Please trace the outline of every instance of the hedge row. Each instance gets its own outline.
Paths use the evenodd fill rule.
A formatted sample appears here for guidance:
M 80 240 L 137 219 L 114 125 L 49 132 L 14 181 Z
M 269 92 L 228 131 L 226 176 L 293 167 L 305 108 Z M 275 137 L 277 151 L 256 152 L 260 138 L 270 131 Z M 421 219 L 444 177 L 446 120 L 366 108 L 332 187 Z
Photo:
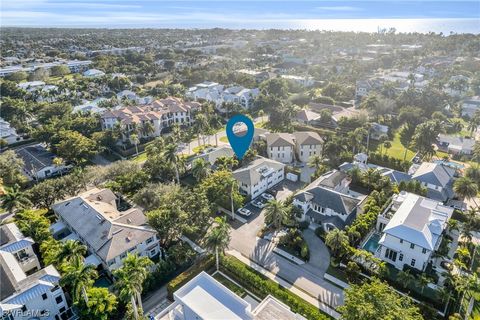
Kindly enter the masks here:
M 215 259 L 212 255 L 208 255 L 188 269 L 180 274 L 168 283 L 167 287 L 168 297 L 171 300 L 173 300 L 173 293 L 201 272 L 203 271 L 207 271 L 212 268 L 215 264 Z
M 310 320 L 314 319 L 321 320 L 332 319 L 329 315 L 323 313 L 316 307 L 312 305 L 278 284 L 259 273 L 252 268 L 246 265 L 234 257 L 226 256 L 221 259 L 221 271 L 234 279 L 240 284 L 259 297 L 263 298 L 270 294 L 290 307 L 292 311 L 301 315 Z

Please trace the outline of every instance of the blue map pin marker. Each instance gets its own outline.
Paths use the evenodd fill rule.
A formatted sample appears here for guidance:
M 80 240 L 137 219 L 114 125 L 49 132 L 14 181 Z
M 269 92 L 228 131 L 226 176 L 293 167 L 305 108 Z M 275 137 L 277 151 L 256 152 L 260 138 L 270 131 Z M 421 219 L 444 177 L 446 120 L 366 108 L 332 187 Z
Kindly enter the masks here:
M 251 119 L 243 115 L 235 115 L 227 122 L 226 129 L 227 137 L 232 148 L 236 155 L 239 160 L 241 160 L 246 152 L 249 148 L 253 138 L 255 128 L 253 123 Z M 238 136 L 234 133 L 233 129 L 236 123 L 243 123 L 247 126 L 247 130 L 246 134 L 242 136 Z

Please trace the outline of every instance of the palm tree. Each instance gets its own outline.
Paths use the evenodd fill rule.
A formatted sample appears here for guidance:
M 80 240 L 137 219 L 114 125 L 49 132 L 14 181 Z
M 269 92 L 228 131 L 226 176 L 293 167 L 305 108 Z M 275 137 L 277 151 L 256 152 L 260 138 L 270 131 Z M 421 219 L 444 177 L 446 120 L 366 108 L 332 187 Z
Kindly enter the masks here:
M 411 274 L 409 270 L 405 270 L 407 271 L 402 271 L 398 272 L 397 276 L 397 280 L 404 289 L 406 289 L 415 279 L 415 277 Z
M 144 136 L 149 136 L 155 132 L 155 128 L 153 124 L 149 121 L 146 121 L 142 123 L 142 132 Z
M 74 240 L 68 240 L 61 244 L 58 252 L 56 258 L 58 262 L 63 263 L 72 264 L 70 263 L 82 261 L 84 256 L 87 252 L 87 247 L 78 241 Z
M 477 207 L 478 207 L 478 205 L 475 200 L 476 195 L 477 197 L 478 191 L 478 185 L 473 181 L 469 178 L 465 177 L 459 177 L 455 182 L 453 188 L 454 192 L 459 196 L 463 198 L 470 199 L 474 202 Z
M 117 279 L 116 286 L 119 290 L 120 298 L 126 302 L 130 300 L 131 303 L 134 310 L 135 317 L 138 318 L 139 314 L 139 309 L 143 309 L 141 298 L 141 293 L 143 289 L 143 283 L 146 279 L 148 275 L 148 268 L 154 263 L 147 257 L 140 257 L 137 255 L 128 254 L 126 258 L 123 261 L 123 266 L 120 268 L 114 271 L 114 275 Z
M 68 286 L 71 290 L 72 299 L 76 302 L 78 302 L 81 295 L 86 293 L 86 288 L 91 287 L 98 276 L 94 265 L 86 265 L 83 261 L 79 260 L 73 260 L 71 264 L 66 264 L 64 271 L 66 271 L 60 281 L 61 286 Z
M 55 157 L 52 161 L 52 165 L 53 163 L 54 167 L 59 168 L 57 167 L 63 166 L 64 162 L 64 160 L 60 157 Z M 63 170 L 60 170 L 60 173 L 62 177 L 63 175 Z
M 205 159 L 201 158 L 196 158 L 192 163 L 192 174 L 198 182 L 199 181 L 200 181 L 209 175 L 210 171 L 210 165 Z
M 274 227 L 275 230 L 279 230 L 281 228 L 283 221 L 288 218 L 288 211 L 283 202 L 275 200 L 270 200 L 265 207 L 265 220 Z
M 385 147 L 385 154 L 387 154 L 388 150 L 388 149 L 392 147 L 392 143 L 390 141 L 385 141 L 383 144 L 384 149 Z
M 179 170 L 178 165 L 181 161 L 177 153 L 177 149 L 175 144 L 170 144 L 165 147 L 164 153 L 165 161 L 166 161 L 174 166 L 175 170 L 176 178 L 177 183 L 180 184 L 179 175 Z
M 215 115 L 211 117 L 210 121 L 210 125 L 213 130 L 214 130 L 215 138 L 215 145 L 218 146 L 218 129 L 222 126 L 222 122 L 219 116 L 217 115 Z
M 424 290 L 430 282 L 430 280 L 426 275 L 422 273 L 418 278 L 417 281 L 418 284 L 421 288 L 422 295 Z
M 336 257 L 340 257 L 347 250 L 349 243 L 349 239 L 345 231 L 336 228 L 330 231 L 329 231 L 327 235 L 325 240 L 325 244 L 331 249 L 334 256 Z
M 230 226 L 227 222 L 226 217 L 215 217 L 215 226 L 209 230 L 206 239 L 205 244 L 208 249 L 215 252 L 216 260 L 216 267 L 219 271 L 219 251 L 223 252 L 227 248 L 230 241 Z
M 198 143 L 200 147 L 201 144 L 200 139 L 200 136 L 206 132 L 208 128 L 208 122 L 207 117 L 203 114 L 197 114 L 195 117 L 195 127 L 198 139 Z M 205 145 L 205 140 L 204 143 Z
M 318 155 L 313 155 L 315 156 L 310 157 L 308 164 L 311 167 L 315 168 L 316 172 L 320 170 L 320 169 L 323 165 L 324 161 L 322 157 Z
M 138 135 L 134 133 L 135 134 L 131 134 L 130 139 L 133 143 L 135 146 L 136 151 L 136 155 L 138 155 L 138 143 L 140 143 L 140 141 Z
M 470 131 L 470 135 L 473 136 L 474 133 L 480 125 L 480 111 L 476 111 L 474 115 L 469 121 L 468 126 L 468 130 Z
M 1 203 L 1 207 L 6 210 L 11 214 L 16 210 L 23 208 L 27 208 L 32 204 L 28 198 L 25 193 L 20 190 L 20 185 L 16 184 L 10 188 L 6 188 L 6 193 L 0 196 Z

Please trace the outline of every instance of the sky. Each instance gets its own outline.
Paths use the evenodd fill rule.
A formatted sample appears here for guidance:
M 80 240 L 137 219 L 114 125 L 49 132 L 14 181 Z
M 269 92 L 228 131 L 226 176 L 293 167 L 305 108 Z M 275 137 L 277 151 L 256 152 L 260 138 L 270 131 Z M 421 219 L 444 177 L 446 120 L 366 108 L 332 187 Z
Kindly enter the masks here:
M 376 20 L 382 22 L 389 20 L 402 22 L 407 26 L 407 19 L 441 22 L 448 27 L 455 28 L 455 24 L 468 24 L 470 29 L 480 33 L 480 0 L 458 1 L 395 1 L 391 0 L 375 1 L 227 1 L 204 1 L 120 0 L 0 0 L 0 26 L 70 27 L 106 27 L 115 28 L 119 27 L 134 28 L 150 27 L 155 28 L 167 27 L 180 28 L 210 28 L 215 27 L 236 28 L 304 28 L 311 29 L 328 27 L 330 22 L 333 29 L 342 27 L 346 19 L 350 19 L 351 29 L 363 29 L 359 25 L 363 19 Z

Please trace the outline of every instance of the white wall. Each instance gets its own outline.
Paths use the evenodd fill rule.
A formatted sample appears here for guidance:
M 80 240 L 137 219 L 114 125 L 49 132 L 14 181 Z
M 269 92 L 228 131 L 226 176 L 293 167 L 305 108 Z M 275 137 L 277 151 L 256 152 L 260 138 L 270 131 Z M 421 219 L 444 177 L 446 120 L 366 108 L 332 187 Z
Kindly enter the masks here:
M 426 267 L 432 252 L 417 245 L 413 245 L 413 250 L 411 247 L 411 243 L 405 240 L 400 239 L 387 234 L 386 233 L 385 242 L 381 245 L 379 253 L 377 251 L 377 256 L 381 259 L 394 265 L 398 269 L 402 270 L 405 263 L 406 264 L 415 268 L 423 271 Z M 396 261 L 394 261 L 385 256 L 387 248 L 396 252 L 397 252 Z M 415 263 L 412 265 L 412 259 L 415 259 Z M 401 255 L 403 255 L 403 259 L 400 261 Z
M 268 155 L 270 159 L 278 161 L 284 163 L 292 163 L 293 161 L 293 147 L 291 146 L 282 146 L 280 147 L 269 147 L 268 150 Z

